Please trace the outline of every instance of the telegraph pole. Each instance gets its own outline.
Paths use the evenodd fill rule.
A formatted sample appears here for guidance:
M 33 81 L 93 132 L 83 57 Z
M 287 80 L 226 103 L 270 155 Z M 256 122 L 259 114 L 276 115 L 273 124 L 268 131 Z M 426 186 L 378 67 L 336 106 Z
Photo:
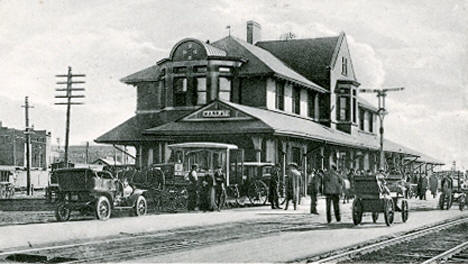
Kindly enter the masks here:
M 55 98 L 61 98 L 66 99 L 66 102 L 59 102 L 54 105 L 67 105 L 66 116 L 66 121 L 65 142 L 65 152 L 64 157 L 65 167 L 68 167 L 68 153 L 69 141 L 70 123 L 71 105 L 82 105 L 84 102 L 72 102 L 72 98 L 84 98 L 84 95 L 73 95 L 73 91 L 84 91 L 84 88 L 73 88 L 71 84 L 84 84 L 84 81 L 74 81 L 73 78 L 76 77 L 84 77 L 87 75 L 81 74 L 72 74 L 72 69 L 69 65 L 68 69 L 68 73 L 63 75 L 56 75 L 57 78 L 67 78 L 66 81 L 60 81 L 55 83 L 61 85 L 66 83 L 66 88 L 56 88 L 56 91 L 61 92 L 66 92 L 66 95 L 56 95 Z
M 31 142 L 30 135 L 33 132 L 30 130 L 29 121 L 29 110 L 30 108 L 34 108 L 34 106 L 29 105 L 29 100 L 27 95 L 25 98 L 25 104 L 21 107 L 25 108 L 25 130 L 24 134 L 26 135 L 26 161 L 27 181 L 27 196 L 31 195 L 31 182 L 30 165 L 31 157 L 30 159 L 31 153 L 31 145 L 30 147 Z
M 359 89 L 360 92 L 369 93 L 376 93 L 378 100 L 378 115 L 380 123 L 380 128 L 379 130 L 380 138 L 379 169 L 384 169 L 385 165 L 385 160 L 383 144 L 384 144 L 384 118 L 387 113 L 385 107 L 385 100 L 387 93 L 387 92 L 400 91 L 404 90 L 404 87 L 398 87 L 396 88 L 373 89 Z

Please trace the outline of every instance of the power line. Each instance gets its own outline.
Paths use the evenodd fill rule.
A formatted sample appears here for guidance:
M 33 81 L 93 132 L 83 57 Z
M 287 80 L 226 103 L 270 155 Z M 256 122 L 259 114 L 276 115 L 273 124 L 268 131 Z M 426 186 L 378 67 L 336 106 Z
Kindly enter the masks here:
M 380 123 L 380 127 L 379 131 L 380 135 L 380 148 L 379 163 L 379 167 L 380 169 L 384 169 L 385 163 L 384 165 L 385 160 L 383 147 L 384 131 L 384 118 L 387 113 L 386 111 L 385 104 L 385 99 L 388 91 L 389 92 L 400 91 L 404 90 L 404 87 L 398 87 L 394 88 L 374 89 L 359 89 L 359 92 L 368 93 L 376 93 L 378 100 L 378 109 L 377 113 L 379 117 Z
M 71 86 L 74 84 L 83 84 L 86 82 L 80 80 L 72 79 L 75 78 L 86 77 L 86 74 L 72 74 L 72 69 L 69 65 L 67 74 L 60 74 L 55 76 L 58 78 L 66 78 L 66 81 L 59 81 L 55 83 L 59 85 L 66 84 L 66 87 L 61 87 L 54 89 L 58 92 L 66 92 L 66 95 L 60 94 L 55 96 L 55 98 L 62 99 L 66 99 L 66 102 L 58 102 L 54 105 L 66 105 L 67 107 L 66 115 L 65 150 L 64 158 L 65 166 L 68 167 L 68 153 L 69 141 L 70 125 L 71 105 L 81 105 L 85 103 L 81 102 L 72 102 L 73 99 L 79 98 L 83 98 L 86 96 L 82 95 L 73 94 L 73 92 L 84 91 L 86 88 L 76 88 Z

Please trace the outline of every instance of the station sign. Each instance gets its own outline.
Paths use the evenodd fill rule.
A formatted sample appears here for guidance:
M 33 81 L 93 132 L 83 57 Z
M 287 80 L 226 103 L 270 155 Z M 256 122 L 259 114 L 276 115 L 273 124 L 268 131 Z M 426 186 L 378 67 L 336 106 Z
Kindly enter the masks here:
M 230 110 L 206 110 L 202 112 L 202 117 L 205 118 L 225 118 L 230 117 Z

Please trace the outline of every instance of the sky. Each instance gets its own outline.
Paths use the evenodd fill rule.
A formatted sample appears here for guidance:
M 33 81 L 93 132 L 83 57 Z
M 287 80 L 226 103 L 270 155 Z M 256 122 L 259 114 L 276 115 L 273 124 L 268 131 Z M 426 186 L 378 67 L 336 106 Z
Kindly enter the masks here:
M 174 44 L 187 37 L 214 41 L 228 35 L 226 25 L 231 25 L 231 34 L 245 40 L 245 22 L 253 19 L 262 25 L 262 40 L 277 39 L 282 33 L 293 32 L 300 38 L 306 38 L 338 35 L 342 30 L 346 33 L 356 74 L 362 88 L 405 87 L 405 91 L 389 94 L 386 102 L 389 113 L 385 119 L 385 137 L 449 163 L 456 161 L 459 168 L 468 169 L 468 74 L 468 1 L 458 0 L 438 1 L 397 0 L 309 1 L 120 1 L 70 1 L 0 0 L 0 121 L 7 127 L 24 128 L 24 110 L 20 107 L 27 95 L 35 108 L 31 110 L 31 121 L 37 129 L 45 129 L 52 132 L 53 138 L 64 142 L 65 106 L 54 106 L 56 74 L 65 74 L 69 65 L 75 73 L 86 74 L 85 105 L 72 107 L 71 134 L 70 140 L 73 145 L 91 141 L 135 114 L 136 89 L 118 81 L 123 77 L 154 64 L 158 60 L 167 57 Z M 369 102 L 378 102 L 374 95 L 363 95 Z

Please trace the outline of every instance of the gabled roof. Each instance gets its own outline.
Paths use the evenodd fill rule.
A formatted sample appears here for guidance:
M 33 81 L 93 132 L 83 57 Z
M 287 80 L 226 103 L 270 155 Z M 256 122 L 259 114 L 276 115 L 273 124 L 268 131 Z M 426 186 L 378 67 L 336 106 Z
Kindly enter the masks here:
M 128 84 L 132 84 L 140 82 L 147 82 L 156 81 L 158 80 L 160 75 L 160 70 L 159 72 L 160 67 L 158 65 L 154 65 L 139 71 L 135 73 L 129 75 L 119 80 L 122 82 Z
M 214 46 L 227 51 L 229 56 L 233 56 L 246 58 L 248 62 L 242 65 L 239 74 L 242 75 L 273 75 L 279 78 L 285 79 L 321 92 L 327 92 L 327 90 L 306 78 L 289 67 L 279 59 L 266 50 L 248 43 L 245 41 L 232 36 L 228 36 L 211 44 Z
M 300 39 L 283 40 L 261 41 L 256 43 L 257 46 L 269 51 L 275 56 L 282 61 L 292 69 L 303 76 L 312 81 L 318 83 L 328 76 L 329 67 L 334 64 L 333 59 L 336 48 L 339 44 L 340 36 L 318 38 Z

